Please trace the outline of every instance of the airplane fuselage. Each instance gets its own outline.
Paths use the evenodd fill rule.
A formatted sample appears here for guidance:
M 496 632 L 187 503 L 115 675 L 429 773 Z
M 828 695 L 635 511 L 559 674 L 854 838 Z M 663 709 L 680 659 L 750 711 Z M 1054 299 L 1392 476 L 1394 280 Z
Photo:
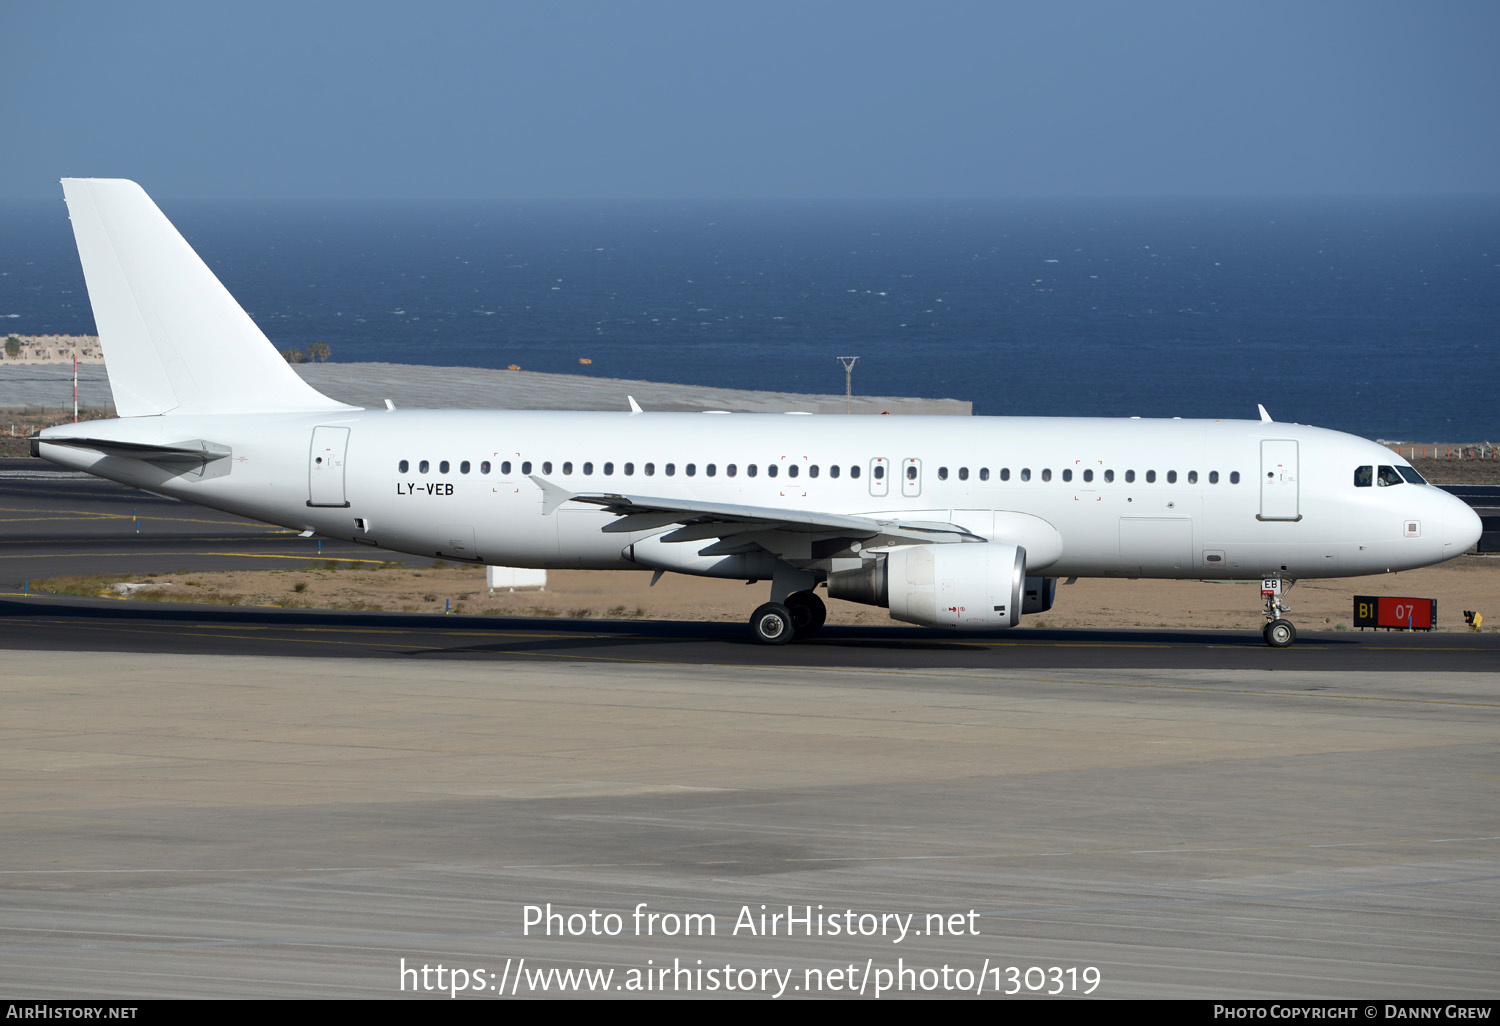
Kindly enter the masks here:
M 168 466 L 42 443 L 41 456 L 125 483 L 268 522 L 388 549 L 460 561 L 541 568 L 666 569 L 733 577 L 759 576 L 728 560 L 720 569 L 690 541 L 632 550 L 667 530 L 608 531 L 617 515 L 573 501 L 548 508 L 542 481 L 568 492 L 668 495 L 682 501 L 947 521 L 980 536 L 1025 543 L 1027 574 L 1174 578 L 1345 577 L 1407 569 L 1450 558 L 1468 547 L 1472 512 L 1452 495 L 1419 483 L 1355 486 L 1356 469 L 1405 463 L 1378 443 L 1327 430 L 1275 422 L 1029 418 L 359 410 L 340 413 L 156 417 L 89 423 L 88 435 L 170 444 L 199 439 L 229 447 L 232 454 L 203 466 Z M 815 548 L 802 565 L 819 567 Z

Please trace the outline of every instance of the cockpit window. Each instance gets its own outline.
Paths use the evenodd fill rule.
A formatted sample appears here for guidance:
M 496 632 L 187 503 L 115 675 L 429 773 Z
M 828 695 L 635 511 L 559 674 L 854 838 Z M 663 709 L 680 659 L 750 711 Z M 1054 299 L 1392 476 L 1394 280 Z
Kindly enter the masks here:
M 1373 482 L 1373 466 L 1366 465 L 1357 467 L 1354 473 L 1354 485 L 1357 487 L 1370 487 Z
M 1425 484 L 1427 483 L 1420 473 L 1410 466 L 1398 466 L 1396 469 L 1407 482 L 1417 484 Z
M 1387 486 L 1398 485 L 1404 483 L 1403 478 L 1396 471 L 1394 467 L 1386 465 L 1380 465 L 1378 473 L 1377 482 L 1379 486 Z

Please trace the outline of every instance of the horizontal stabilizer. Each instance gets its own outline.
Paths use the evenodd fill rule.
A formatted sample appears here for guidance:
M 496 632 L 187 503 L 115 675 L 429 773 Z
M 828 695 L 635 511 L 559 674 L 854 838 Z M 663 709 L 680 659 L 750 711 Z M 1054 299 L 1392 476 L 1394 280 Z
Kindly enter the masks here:
M 42 444 L 57 445 L 100 452 L 104 455 L 142 460 L 158 463 L 206 463 L 232 456 L 230 446 L 203 440 L 194 440 L 166 445 L 80 437 L 52 437 L 32 436 L 30 442 L 32 456 L 40 455 L 39 449 Z

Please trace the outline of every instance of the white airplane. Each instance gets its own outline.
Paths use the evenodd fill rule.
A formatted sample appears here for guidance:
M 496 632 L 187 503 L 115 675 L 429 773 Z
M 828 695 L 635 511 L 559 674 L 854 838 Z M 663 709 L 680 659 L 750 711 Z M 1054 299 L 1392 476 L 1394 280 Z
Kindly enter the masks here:
M 442 559 L 523 567 L 643 570 L 771 582 L 770 597 L 749 619 L 755 639 L 775 645 L 815 633 L 826 615 L 817 587 L 836 597 L 888 608 L 893 619 L 932 627 L 984 630 L 1016 626 L 1023 614 L 1050 609 L 1059 577 L 1262 579 L 1266 642 L 1279 648 L 1295 641 L 1283 596 L 1295 579 L 1359 576 L 1421 567 L 1460 555 L 1480 538 L 1481 521 L 1464 502 L 1433 486 L 1389 448 L 1344 433 L 1262 419 L 1256 421 L 653 413 L 575 413 L 359 409 L 330 399 L 303 382 L 139 186 L 124 180 L 66 179 L 63 184 L 119 419 L 49 427 L 32 440 L 35 455 L 125 484 L 304 532 Z

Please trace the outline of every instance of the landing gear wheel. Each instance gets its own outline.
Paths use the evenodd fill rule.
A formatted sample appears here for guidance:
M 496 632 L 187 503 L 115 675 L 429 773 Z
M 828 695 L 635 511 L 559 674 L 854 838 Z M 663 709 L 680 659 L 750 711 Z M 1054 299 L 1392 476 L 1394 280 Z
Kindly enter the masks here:
M 819 631 L 826 621 L 827 609 L 821 598 L 811 591 L 804 591 L 790 594 L 784 603 L 791 613 L 795 637 L 799 639 L 811 636 Z
M 1294 625 L 1289 621 L 1282 619 L 1276 619 L 1267 624 L 1263 630 L 1263 635 L 1267 644 L 1272 647 L 1284 648 L 1292 645 L 1296 638 L 1296 631 Z
M 793 639 L 795 631 L 793 613 L 787 606 L 779 603 L 769 602 L 758 607 L 749 619 L 751 630 L 757 642 L 769 645 L 785 645 Z

